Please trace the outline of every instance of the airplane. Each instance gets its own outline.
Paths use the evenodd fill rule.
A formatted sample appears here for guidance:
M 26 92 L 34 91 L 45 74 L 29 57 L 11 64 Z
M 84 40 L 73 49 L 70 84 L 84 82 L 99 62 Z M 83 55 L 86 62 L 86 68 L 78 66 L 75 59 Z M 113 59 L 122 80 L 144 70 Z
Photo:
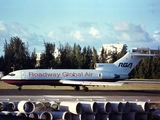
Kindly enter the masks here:
M 31 69 L 19 70 L 11 72 L 7 75 L 3 77 L 2 77 L 1 81 L 5 82 L 6 83 L 18 86 L 18 90 L 21 90 L 23 85 L 40 85 L 61 86 L 73 86 L 76 91 L 80 90 L 81 85 L 84 91 L 88 91 L 89 90 L 87 86 L 100 86 L 98 85 L 107 86 L 120 86 L 124 83 L 122 82 L 117 82 L 130 78 L 129 74 L 134 67 L 142 60 L 142 58 L 153 56 L 156 56 L 156 54 L 150 54 L 142 53 L 135 51 L 131 51 L 133 52 L 128 52 L 121 58 L 120 59 L 113 63 L 96 63 L 95 65 L 95 69 Z

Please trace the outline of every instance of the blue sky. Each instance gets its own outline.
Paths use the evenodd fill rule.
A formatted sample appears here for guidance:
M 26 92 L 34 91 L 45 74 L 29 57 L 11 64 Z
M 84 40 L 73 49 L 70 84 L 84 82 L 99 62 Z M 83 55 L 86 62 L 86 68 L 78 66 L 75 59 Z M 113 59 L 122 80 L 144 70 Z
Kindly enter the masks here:
M 0 0 L 0 55 L 3 55 L 4 44 L 5 38 L 8 42 L 11 37 L 17 36 L 23 40 L 26 44 L 28 42 L 29 46 L 29 50 L 31 53 L 35 47 L 36 52 L 44 52 L 44 41 L 52 43 L 55 42 L 57 47 L 59 47 L 59 42 L 63 44 L 67 42 L 71 45 L 74 43 L 81 45 L 81 47 L 87 46 L 94 47 L 98 50 L 103 45 L 101 44 L 118 43 L 126 44 L 130 50 L 133 47 L 148 47 L 156 49 L 160 44 L 160 0 L 96 0 Z

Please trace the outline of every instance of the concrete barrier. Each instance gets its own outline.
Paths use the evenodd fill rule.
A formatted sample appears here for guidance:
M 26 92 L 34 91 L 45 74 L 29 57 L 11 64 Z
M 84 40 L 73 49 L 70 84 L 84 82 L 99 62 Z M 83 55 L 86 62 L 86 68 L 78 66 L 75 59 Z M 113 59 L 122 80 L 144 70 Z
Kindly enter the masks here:
M 127 113 L 117 114 L 119 113 L 114 113 L 114 120 L 127 120 Z M 130 120 L 130 119 L 129 118 L 129 120 Z
M 127 115 L 127 120 L 139 120 L 139 114 L 136 112 L 129 112 Z
M 15 117 L 16 116 L 27 117 L 27 114 L 23 112 L 18 111 L 14 111 L 13 113 Z
M 126 102 L 122 102 L 124 110 L 123 108 L 123 112 L 128 113 L 130 112 L 131 108 L 130 104 L 127 100 Z
M 86 113 L 82 112 L 84 113 L 78 114 L 80 115 L 74 114 L 72 114 L 72 120 L 86 120 Z
M 10 116 L 14 116 L 14 114 L 8 111 L 0 111 L 0 115 L 5 115 Z
M 33 102 L 27 101 L 20 101 L 18 104 L 18 110 L 21 112 L 28 113 L 32 113 L 35 109 L 35 104 Z
M 81 101 L 80 103 L 82 104 L 82 108 L 85 113 L 91 113 L 96 114 L 98 111 L 98 106 L 96 102 L 90 101 Z
M 40 112 L 38 113 L 39 117 L 39 119 L 48 120 L 54 120 L 54 118 L 52 114 L 50 112 L 44 111 L 45 112 Z
M 7 104 L 9 103 L 5 102 L 0 102 L 0 111 L 6 111 L 7 109 Z
M 112 111 L 115 113 L 122 114 L 123 112 L 124 107 L 123 106 L 122 102 L 111 102 L 110 100 L 110 102 L 112 106 Z
M 39 115 L 37 113 L 33 112 L 34 113 L 31 113 L 27 116 L 30 118 L 39 119 Z
M 67 112 L 58 111 L 54 111 L 50 113 L 53 115 L 54 119 L 59 119 L 72 120 L 72 116 L 71 113 L 70 113 L 66 111 Z
M 100 120 L 114 120 L 114 114 L 112 113 L 108 114 L 100 114 Z
M 53 101 L 49 102 L 44 101 L 44 102 L 21 101 L 19 102 L 0 102 L 0 115 L 10 116 L 14 116 L 26 117 L 26 119 L 32 118 L 35 119 L 48 119 L 71 120 L 152 120 L 152 115 L 154 120 L 155 119 L 160 119 L 160 110 L 156 110 L 152 112 L 153 116 L 150 111 L 150 105 L 148 102 L 142 101 L 131 101 L 127 102 L 123 101 L 122 102 L 114 101 L 69 101 L 63 101 L 59 102 L 59 104 Z M 36 108 L 40 110 L 39 111 L 35 113 Z M 46 112 L 48 111 L 53 111 L 51 112 Z
M 35 108 L 34 112 L 39 112 L 43 111 L 45 106 L 44 106 L 43 102 L 37 101 L 38 102 L 34 102 L 35 106 Z
M 50 103 L 49 101 L 49 106 L 55 110 L 58 110 L 59 106 L 55 101 L 51 101 Z
M 139 113 L 139 119 L 142 120 L 152 120 L 152 117 L 150 113 Z
M 62 111 L 68 111 L 74 114 L 81 114 L 82 112 L 82 104 L 80 102 L 74 101 L 62 101 L 59 106 L 59 110 Z
M 139 112 L 148 113 L 150 108 L 150 104 L 147 102 L 140 101 L 136 102 L 132 102 L 134 101 L 130 102 L 131 110 L 131 112 Z
M 160 109 L 158 109 L 154 111 L 153 114 L 153 118 L 158 119 L 160 120 Z
M 17 111 L 19 109 L 17 107 L 19 102 L 8 102 L 7 107 L 7 111 Z
M 95 115 L 93 113 L 90 113 L 86 114 L 86 116 L 87 120 L 95 120 Z
M 97 102 L 98 108 L 98 112 L 101 113 L 105 113 L 110 114 L 112 110 L 112 106 L 110 102 L 104 102 L 106 101 L 100 102 L 99 101 Z

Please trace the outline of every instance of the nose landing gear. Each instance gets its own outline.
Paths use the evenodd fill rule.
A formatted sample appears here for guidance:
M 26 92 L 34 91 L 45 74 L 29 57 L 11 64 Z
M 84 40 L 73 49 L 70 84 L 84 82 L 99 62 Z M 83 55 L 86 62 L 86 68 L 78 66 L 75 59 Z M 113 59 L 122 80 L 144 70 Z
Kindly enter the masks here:
M 21 91 L 22 89 L 22 85 L 18 85 L 18 90 Z

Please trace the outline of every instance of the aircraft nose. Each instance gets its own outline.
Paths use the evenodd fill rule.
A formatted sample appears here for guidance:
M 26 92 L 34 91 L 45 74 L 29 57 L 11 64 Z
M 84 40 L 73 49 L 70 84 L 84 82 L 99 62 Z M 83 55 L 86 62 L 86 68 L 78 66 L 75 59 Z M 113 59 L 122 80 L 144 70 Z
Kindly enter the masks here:
M 2 76 L 4 77 L 1 77 L 0 81 L 1 81 L 5 80 L 6 76 Z
M 1 77 L 0 81 L 4 80 L 3 79 L 3 77 Z

